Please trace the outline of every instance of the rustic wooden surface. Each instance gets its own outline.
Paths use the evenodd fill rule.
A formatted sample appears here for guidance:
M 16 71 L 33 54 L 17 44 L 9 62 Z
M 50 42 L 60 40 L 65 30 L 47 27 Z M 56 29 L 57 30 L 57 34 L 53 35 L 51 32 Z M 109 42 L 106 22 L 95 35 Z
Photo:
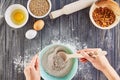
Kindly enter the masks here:
M 37 36 L 35 39 L 31 40 L 27 40 L 24 35 L 27 30 L 32 28 L 33 23 L 37 20 L 30 16 L 28 23 L 22 28 L 20 29 L 13 29 L 8 26 L 5 21 L 4 21 L 0 27 L 0 80 L 25 80 L 25 78 L 22 70 L 20 73 L 16 68 L 15 70 L 14 58 L 21 56 L 24 60 L 24 56 L 27 54 L 33 54 L 32 49 L 37 50 L 39 49 L 40 50 L 51 43 L 51 40 L 55 39 L 59 40 L 60 39 L 64 39 L 68 40 L 70 39 L 74 39 L 78 38 L 77 41 L 83 43 L 87 43 L 85 44 L 89 47 L 99 47 L 103 49 L 108 51 L 108 53 L 107 57 L 111 64 L 119 74 L 120 76 L 120 24 L 119 24 L 114 28 L 110 30 L 101 30 L 97 28 L 94 27 L 89 18 L 89 8 L 82 10 L 68 16 L 63 16 L 54 20 L 50 20 L 49 17 L 44 18 L 45 22 L 45 28 L 41 31 L 39 31 Z M 80 70 L 81 63 L 79 63 L 79 67 L 78 72 L 72 80 L 107 80 L 105 76 L 99 71 L 98 71 L 91 66 L 91 64 L 86 68 L 88 69 Z M 51 0 L 52 2 L 52 11 L 60 8 L 66 4 L 67 4 L 76 0 Z M 27 0 L 6 0 L 3 9 L 5 9 L 10 5 L 14 3 L 18 3 L 24 5 L 26 8 Z M 27 50 L 32 50 L 26 53 L 25 51 Z M 120 0 L 116 0 L 117 1 L 120 5 Z M 86 67 L 85 64 L 84 67 Z

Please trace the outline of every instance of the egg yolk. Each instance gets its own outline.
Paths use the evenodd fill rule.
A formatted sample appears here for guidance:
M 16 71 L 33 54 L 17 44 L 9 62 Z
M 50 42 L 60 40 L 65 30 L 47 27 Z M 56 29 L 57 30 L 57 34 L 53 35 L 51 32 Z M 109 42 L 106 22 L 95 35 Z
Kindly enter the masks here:
M 23 24 L 24 23 L 26 19 L 26 15 L 24 11 L 20 9 L 17 9 L 13 11 L 11 15 L 11 19 L 14 24 L 19 25 Z
M 21 21 L 24 17 L 22 13 L 18 12 L 17 11 L 14 15 L 14 19 L 17 21 Z

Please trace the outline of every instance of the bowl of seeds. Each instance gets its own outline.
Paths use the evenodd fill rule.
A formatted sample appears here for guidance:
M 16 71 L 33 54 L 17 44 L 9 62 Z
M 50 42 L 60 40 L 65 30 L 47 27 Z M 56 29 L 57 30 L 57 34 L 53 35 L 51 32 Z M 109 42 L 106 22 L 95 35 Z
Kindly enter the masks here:
M 28 0 L 27 5 L 28 12 L 31 13 L 29 14 L 35 18 L 43 18 L 47 16 L 51 10 L 51 1 L 49 0 Z
M 98 1 L 94 3 L 93 4 L 90 9 L 89 15 L 90 17 L 90 19 L 95 26 L 96 27 L 100 29 L 110 29 L 114 27 L 119 23 L 120 19 L 120 10 L 119 6 L 115 1 L 109 0 L 101 0 L 99 1 Z

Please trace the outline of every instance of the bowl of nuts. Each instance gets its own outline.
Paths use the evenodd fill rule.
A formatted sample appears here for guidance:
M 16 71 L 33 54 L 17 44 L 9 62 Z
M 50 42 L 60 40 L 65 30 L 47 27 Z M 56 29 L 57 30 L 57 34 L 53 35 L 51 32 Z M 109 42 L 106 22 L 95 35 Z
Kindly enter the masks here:
M 92 22 L 97 28 L 104 29 L 110 29 L 114 27 L 119 23 L 120 19 L 120 10 L 119 6 L 115 1 L 109 0 L 103 1 L 105 0 L 101 0 L 99 1 L 98 1 L 94 3 L 93 4 L 90 9 L 89 15 Z
M 27 5 L 28 12 L 29 12 L 32 17 L 37 18 L 43 18 L 47 16 L 51 10 L 51 1 L 49 0 L 28 0 Z

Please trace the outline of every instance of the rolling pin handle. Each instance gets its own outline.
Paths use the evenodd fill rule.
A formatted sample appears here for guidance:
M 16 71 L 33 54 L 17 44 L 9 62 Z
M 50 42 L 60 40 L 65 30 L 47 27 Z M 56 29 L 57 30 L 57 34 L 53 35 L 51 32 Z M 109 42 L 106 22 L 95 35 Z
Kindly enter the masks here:
M 50 18 L 50 19 L 54 19 L 62 15 L 63 15 L 62 9 L 60 9 L 55 11 L 54 11 L 49 14 Z

